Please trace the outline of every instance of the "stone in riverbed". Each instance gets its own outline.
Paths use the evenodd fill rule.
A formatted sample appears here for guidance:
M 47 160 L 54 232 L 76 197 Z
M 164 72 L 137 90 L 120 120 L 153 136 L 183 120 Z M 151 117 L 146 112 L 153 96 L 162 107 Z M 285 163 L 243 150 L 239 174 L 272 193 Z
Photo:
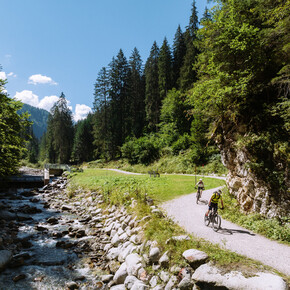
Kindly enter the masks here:
M 78 289 L 79 289 L 79 285 L 75 282 L 68 282 L 67 284 L 66 282 L 66 287 L 71 290 Z
M 26 278 L 26 275 L 25 274 L 21 274 L 16 276 L 13 278 L 14 283 L 15 282 L 19 282 L 18 281 Z
M 12 252 L 7 250 L 1 250 L 0 253 L 0 271 L 3 268 L 11 261 L 12 257 Z

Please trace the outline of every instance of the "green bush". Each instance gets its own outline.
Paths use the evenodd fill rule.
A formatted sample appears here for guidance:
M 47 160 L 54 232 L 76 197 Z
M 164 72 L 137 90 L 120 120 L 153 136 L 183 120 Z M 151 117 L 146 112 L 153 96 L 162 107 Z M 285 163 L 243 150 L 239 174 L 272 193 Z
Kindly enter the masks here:
M 159 157 L 159 148 L 157 144 L 156 140 L 157 139 L 152 136 L 145 136 L 138 139 L 135 138 L 128 141 L 123 145 L 121 149 L 123 157 L 127 158 L 130 163 L 133 164 L 141 163 L 142 164 L 148 165 Z
M 189 134 L 185 133 L 185 134 L 179 137 L 177 141 L 175 141 L 172 145 L 172 152 L 176 155 L 178 155 L 180 151 L 182 151 L 186 150 L 190 147 L 191 143 L 190 137 Z

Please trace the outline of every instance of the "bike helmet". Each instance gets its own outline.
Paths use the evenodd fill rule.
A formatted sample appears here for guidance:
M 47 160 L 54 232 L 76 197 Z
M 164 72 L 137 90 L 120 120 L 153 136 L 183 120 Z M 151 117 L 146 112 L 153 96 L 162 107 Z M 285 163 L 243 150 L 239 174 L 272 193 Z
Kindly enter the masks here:
M 220 194 L 223 192 L 220 190 L 218 190 L 217 193 Z

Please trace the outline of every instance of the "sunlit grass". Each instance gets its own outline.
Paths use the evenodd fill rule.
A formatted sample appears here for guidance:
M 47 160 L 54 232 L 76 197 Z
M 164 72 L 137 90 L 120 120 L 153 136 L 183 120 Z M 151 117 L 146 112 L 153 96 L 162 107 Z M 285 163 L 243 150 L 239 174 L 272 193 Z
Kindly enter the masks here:
M 93 191 L 102 190 L 115 190 L 117 189 L 121 192 L 136 190 L 146 193 L 157 202 L 161 202 L 173 199 L 182 195 L 196 192 L 195 186 L 196 180 L 195 176 L 175 175 L 162 175 L 159 177 L 149 177 L 149 175 L 129 175 L 109 170 L 101 169 L 92 169 L 88 168 L 81 173 L 73 174 L 71 180 L 71 184 L 75 186 L 85 187 L 86 188 Z M 226 183 L 222 180 L 204 177 L 203 179 L 206 189 L 216 188 L 225 184 Z

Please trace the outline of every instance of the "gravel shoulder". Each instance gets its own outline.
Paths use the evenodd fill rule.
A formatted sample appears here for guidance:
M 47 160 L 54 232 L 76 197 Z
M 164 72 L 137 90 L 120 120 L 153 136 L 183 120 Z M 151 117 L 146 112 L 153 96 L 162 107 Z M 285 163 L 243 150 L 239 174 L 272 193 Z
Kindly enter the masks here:
M 171 218 L 181 226 L 188 232 L 194 235 L 205 239 L 213 243 L 219 244 L 222 247 L 261 262 L 266 265 L 270 266 L 289 276 L 290 274 L 290 247 L 268 239 L 230 222 L 222 219 L 221 230 L 214 232 L 211 227 L 206 227 L 203 222 L 204 214 L 208 208 L 207 204 L 214 190 L 214 189 L 203 191 L 201 201 L 203 201 L 196 205 L 196 193 L 189 194 L 161 204 L 161 207 L 167 214 Z

